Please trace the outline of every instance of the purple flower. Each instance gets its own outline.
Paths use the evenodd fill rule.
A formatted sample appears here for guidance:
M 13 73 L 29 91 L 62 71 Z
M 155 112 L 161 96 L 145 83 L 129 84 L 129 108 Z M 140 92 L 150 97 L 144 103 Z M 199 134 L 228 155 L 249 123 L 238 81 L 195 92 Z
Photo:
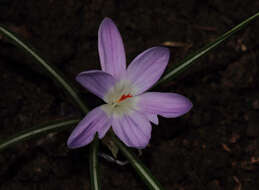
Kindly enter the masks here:
M 144 92 L 150 88 L 162 75 L 168 63 L 170 53 L 168 49 L 163 47 L 154 47 L 147 50 L 142 53 L 135 58 L 126 69 L 126 61 L 124 48 L 121 36 L 116 26 L 110 18 L 105 18 L 101 24 L 98 33 L 98 47 L 102 71 L 98 70 L 85 71 L 79 74 L 76 79 L 79 83 L 97 96 L 104 100 L 105 104 L 101 105 L 90 111 L 74 130 L 69 138 L 67 143 L 69 148 L 77 148 L 89 144 L 93 139 L 96 133 L 98 133 L 99 139 L 103 138 L 111 126 L 115 134 L 129 147 L 142 148 L 146 147 L 149 142 L 151 135 L 151 122 L 158 125 L 158 115 L 168 118 L 174 118 L 183 115 L 191 109 L 192 103 L 185 97 L 176 93 Z

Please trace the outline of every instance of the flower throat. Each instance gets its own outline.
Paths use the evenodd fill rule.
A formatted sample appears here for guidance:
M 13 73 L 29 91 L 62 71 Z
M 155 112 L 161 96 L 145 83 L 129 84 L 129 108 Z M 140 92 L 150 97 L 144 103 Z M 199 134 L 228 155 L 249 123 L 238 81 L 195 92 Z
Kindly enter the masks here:
M 130 94 L 125 94 L 127 95 L 123 94 L 120 98 L 120 99 L 116 101 L 118 103 L 123 101 L 128 98 L 131 98 L 133 96 Z

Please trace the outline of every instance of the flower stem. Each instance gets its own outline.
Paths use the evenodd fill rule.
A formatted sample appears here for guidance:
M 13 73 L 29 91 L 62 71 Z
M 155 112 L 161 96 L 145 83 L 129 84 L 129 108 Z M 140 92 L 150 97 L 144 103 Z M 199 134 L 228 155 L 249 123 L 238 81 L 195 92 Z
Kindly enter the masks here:
M 148 187 L 151 190 L 164 190 L 158 181 L 155 177 L 151 175 L 151 173 L 136 156 L 132 151 L 131 151 L 121 142 L 113 135 L 112 136 L 114 142 L 119 148 L 124 155 L 129 161 L 132 166 L 138 174 L 140 177 Z
M 100 190 L 101 188 L 100 180 L 99 175 L 99 165 L 97 155 L 98 154 L 99 140 L 96 133 L 96 135 L 93 141 L 90 146 L 90 156 L 89 163 L 90 167 L 91 185 L 91 189 L 94 190 Z

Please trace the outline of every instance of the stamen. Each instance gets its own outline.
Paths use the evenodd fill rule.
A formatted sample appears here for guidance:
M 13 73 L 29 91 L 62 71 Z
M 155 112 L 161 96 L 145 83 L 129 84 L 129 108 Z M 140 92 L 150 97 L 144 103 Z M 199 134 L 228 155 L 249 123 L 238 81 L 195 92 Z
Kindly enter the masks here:
M 130 94 L 126 94 L 128 95 L 123 94 L 120 98 L 121 99 L 117 100 L 118 103 L 128 98 L 131 98 L 133 96 Z

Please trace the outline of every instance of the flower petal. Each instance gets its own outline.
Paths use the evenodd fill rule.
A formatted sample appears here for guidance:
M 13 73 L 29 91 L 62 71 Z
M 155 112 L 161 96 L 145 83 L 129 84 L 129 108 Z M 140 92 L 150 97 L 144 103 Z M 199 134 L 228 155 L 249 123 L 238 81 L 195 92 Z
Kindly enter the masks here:
M 101 98 L 105 101 L 105 96 L 111 88 L 115 85 L 116 81 L 117 80 L 113 78 L 113 76 L 109 74 L 102 71 L 96 70 L 92 70 L 90 71 L 86 71 L 81 73 L 77 75 L 76 80 L 83 86 L 91 92 L 97 96 Z
M 67 142 L 68 147 L 71 148 L 76 148 L 84 146 L 90 143 L 93 139 L 96 133 L 98 132 L 99 138 L 102 139 L 110 127 L 111 125 L 111 118 L 107 116 L 105 112 L 102 110 L 101 106 L 99 106 L 88 113 L 84 119 L 80 121 L 80 122 L 75 129 L 74 129 Z
M 192 108 L 192 104 L 189 99 L 181 95 L 174 93 L 167 93 L 153 92 L 149 92 L 143 94 L 139 96 L 139 100 L 138 105 L 141 111 L 154 114 L 158 114 L 164 117 L 168 118 L 172 118 L 180 116 L 186 113 Z
M 101 65 L 102 70 L 112 75 L 116 78 L 118 79 L 125 72 L 126 68 L 126 63 L 125 52 L 122 39 L 118 30 L 116 26 L 110 18 L 105 18 L 102 22 L 99 28 L 98 35 L 98 46 L 99 54 Z
M 156 125 L 158 125 L 159 121 L 157 115 L 158 114 L 154 114 L 148 113 L 146 112 L 145 114 L 146 116 L 149 120 L 150 121 Z
M 146 117 L 142 114 L 137 112 L 133 112 L 133 113 L 129 115 L 125 114 L 121 116 L 113 117 L 112 126 L 114 132 L 127 146 L 132 147 L 138 148 L 140 149 L 146 147 L 149 142 L 151 136 L 151 132 L 152 128 L 150 123 Z
M 131 81 L 133 85 L 136 88 L 134 96 L 140 94 L 148 89 L 160 78 L 164 71 L 168 63 L 170 53 L 168 49 L 163 47 L 154 47 L 145 51 L 136 57 L 127 68 L 127 73 L 126 78 L 130 81 Z

